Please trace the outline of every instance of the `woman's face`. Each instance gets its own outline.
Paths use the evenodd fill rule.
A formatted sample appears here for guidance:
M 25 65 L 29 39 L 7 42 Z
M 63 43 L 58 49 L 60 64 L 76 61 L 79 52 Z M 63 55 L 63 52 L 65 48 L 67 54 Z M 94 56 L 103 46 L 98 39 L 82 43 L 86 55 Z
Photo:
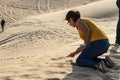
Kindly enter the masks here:
M 76 27 L 76 25 L 72 18 L 71 17 L 68 21 L 68 24 L 73 27 Z

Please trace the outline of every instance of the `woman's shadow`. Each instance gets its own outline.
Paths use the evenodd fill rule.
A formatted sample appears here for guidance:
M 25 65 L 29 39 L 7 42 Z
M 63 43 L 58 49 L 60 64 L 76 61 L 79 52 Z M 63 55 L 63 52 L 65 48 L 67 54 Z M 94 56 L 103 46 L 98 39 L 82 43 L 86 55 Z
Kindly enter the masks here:
M 77 63 L 71 63 L 72 67 L 72 72 L 66 75 L 65 78 L 61 79 L 64 80 L 94 80 L 92 79 L 97 80 L 97 78 L 100 78 L 104 75 L 99 72 L 93 69 L 84 67 L 80 67 L 75 64 Z

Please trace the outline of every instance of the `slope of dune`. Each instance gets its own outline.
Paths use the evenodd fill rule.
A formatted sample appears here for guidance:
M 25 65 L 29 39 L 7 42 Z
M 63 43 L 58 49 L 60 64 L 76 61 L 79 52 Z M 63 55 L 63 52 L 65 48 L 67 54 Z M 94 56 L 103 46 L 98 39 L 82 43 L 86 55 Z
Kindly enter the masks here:
M 72 1 L 74 0 L 0 0 L 0 17 L 4 17 L 6 20 L 8 25 L 9 25 L 8 23 L 11 23 L 21 19 L 27 16 L 31 15 L 42 14 L 40 13 L 44 14 L 45 13 L 54 11 L 68 8 L 69 7 L 73 7 L 78 6 L 84 4 L 86 4 L 92 1 L 97 1 L 95 0 L 90 0 L 86 1 L 82 0 L 83 1 L 77 0 Z
M 6 30 L 4 33 L 0 34 L 0 48 L 1 52 L 4 51 L 2 52 L 10 54 L 12 53 L 16 53 L 17 50 L 17 53 L 25 53 L 23 52 L 28 50 L 26 49 L 33 49 L 40 48 L 43 52 L 45 48 L 46 49 L 52 49 L 56 48 L 56 45 L 60 47 L 62 47 L 64 43 L 65 44 L 67 45 L 67 44 L 77 40 L 76 33 L 74 30 L 70 29 L 64 20 L 64 18 L 66 16 L 61 15 L 67 13 L 63 11 L 54 12 L 46 13 L 47 8 L 45 8 L 47 4 L 48 5 L 51 6 L 52 11 L 57 9 L 60 10 L 61 6 L 60 2 L 63 2 L 70 5 L 67 6 L 62 8 L 66 8 L 75 6 L 75 4 L 69 4 L 73 2 L 71 0 L 68 2 L 67 0 L 62 1 L 62 0 L 58 2 L 54 0 L 49 0 L 49 3 L 48 0 L 31 1 L 26 0 L 22 1 L 23 0 L 17 0 L 7 1 L 1 0 L 1 5 L 5 6 L 5 8 L 1 8 L 4 15 L 6 20 L 10 20 L 7 23 L 9 22 L 11 24 L 8 26 L 6 26 Z M 35 12 L 39 11 L 46 12 L 44 13 L 39 15 L 36 13 L 38 15 L 33 17 L 32 18 L 33 14 L 34 13 L 28 11 L 33 11 L 36 11 Z M 82 1 L 81 5 L 86 3 L 90 3 L 88 2 L 93 1 L 95 0 L 90 0 L 90 1 L 86 2 Z M 5 14 L 4 13 L 7 12 L 11 14 L 9 16 Z M 13 18 L 15 19 L 14 23 L 10 22 Z M 79 1 L 76 0 L 76 6 L 78 5 Z M 54 8 L 52 8 L 52 6 L 56 6 L 57 4 L 58 6 Z M 14 8 L 16 9 L 12 9 L 16 12 L 14 12 L 10 9 Z M 26 15 L 23 14 L 21 13 L 25 13 Z M 21 12 L 18 12 L 16 11 L 20 11 Z M 59 16 L 55 15 L 58 14 Z M 21 11 L 22 9 L 24 11 Z M 63 26 L 67 25 L 66 26 L 66 27 Z M 4 5 L 6 4 L 7 6 Z M 64 4 L 63 4 L 62 5 L 66 5 Z M 29 15 L 31 14 L 32 16 Z M 23 16 L 24 18 L 22 19 Z M 17 19 L 14 18 L 19 18 Z M 72 38 L 69 37 L 74 37 Z M 29 10 L 27 11 L 25 10 Z M 22 17 L 20 16 L 22 15 Z M 25 15 L 26 17 L 24 17 Z M 71 32 L 72 30 L 72 34 Z M 31 51 L 30 53 L 32 53 Z M 19 3 L 21 4 L 18 4 Z M 7 11 L 8 10 L 10 11 Z M 62 35 L 63 34 L 65 35 Z M 59 44 L 56 44 L 57 43 Z
M 101 73 L 98 71 L 92 69 L 81 67 L 76 66 L 70 63 L 75 63 L 75 59 L 78 55 L 74 58 L 66 58 L 65 56 L 67 55 L 76 49 L 82 42 L 77 34 L 76 29 L 70 27 L 64 19 L 66 14 L 68 10 L 72 9 L 76 9 L 80 11 L 83 17 L 88 17 L 99 25 L 101 29 L 105 31 L 107 34 L 111 43 L 114 43 L 115 31 L 116 26 L 117 22 L 117 8 L 114 3 L 116 2 L 114 0 L 108 1 L 110 0 L 101 0 L 96 2 L 92 2 L 96 0 L 87 0 L 89 1 L 81 0 L 82 1 L 75 0 L 76 3 L 73 3 L 73 0 L 33 0 L 23 0 L 25 1 L 19 0 L 1 0 L 1 10 L 0 14 L 2 14 L 8 21 L 10 23 L 9 27 L 7 27 L 5 31 L 0 33 L 0 80 L 119 80 L 120 78 L 120 70 L 119 66 L 116 67 L 116 70 L 112 69 L 107 73 L 105 74 Z M 108 54 L 105 55 L 111 54 L 110 55 L 117 65 L 118 65 L 120 65 L 119 62 L 120 57 L 119 53 L 111 53 L 108 49 Z M 64 7 L 60 7 L 61 3 L 65 3 L 61 5 Z M 74 7 L 79 5 L 79 3 L 81 3 L 79 7 Z M 104 8 L 100 5 L 105 5 L 104 7 Z M 7 6 L 3 5 L 7 3 Z M 111 5 L 106 5 L 107 4 L 105 3 L 109 4 Z M 85 4 L 87 5 L 82 5 Z M 97 6 L 99 7 L 94 7 Z M 109 7 L 110 9 L 107 8 Z M 63 9 L 65 10 L 60 10 Z

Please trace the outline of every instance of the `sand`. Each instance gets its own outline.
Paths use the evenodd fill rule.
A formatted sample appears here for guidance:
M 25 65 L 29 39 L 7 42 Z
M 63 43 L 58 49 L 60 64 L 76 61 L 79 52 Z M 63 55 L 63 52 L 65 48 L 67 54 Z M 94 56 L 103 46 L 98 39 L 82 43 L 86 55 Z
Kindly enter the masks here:
M 75 65 L 74 65 L 77 55 L 73 58 L 66 58 L 67 55 L 75 50 L 79 45 L 83 43 L 83 42 L 79 37 L 76 30 L 67 24 L 68 23 L 64 20 L 67 12 L 68 11 L 72 9 L 75 9 L 80 11 L 82 16 L 90 19 L 94 21 L 98 25 L 99 25 L 102 30 L 104 30 L 108 37 L 111 44 L 114 44 L 116 31 L 115 32 L 118 18 L 118 11 L 115 0 L 97 0 L 99 1 L 91 0 L 86 0 L 88 1 L 82 0 L 81 1 L 75 0 L 73 3 L 73 0 L 22 0 L 8 0 L 10 1 L 5 0 L 1 0 L 0 7 L 0 17 L 4 16 L 7 22 L 7 24 L 5 27 L 5 31 L 0 33 L 0 80 L 120 80 L 120 71 L 119 67 L 120 65 L 119 61 L 120 57 L 119 51 L 118 53 L 111 53 L 110 50 L 112 46 L 111 45 L 106 55 L 110 55 L 113 61 L 117 64 L 116 68 L 112 69 L 110 69 L 108 73 L 104 74 L 100 72 L 93 69 L 83 67 L 79 67 Z M 61 6 L 61 3 L 65 3 L 63 4 Z M 110 4 L 108 5 L 105 4 Z

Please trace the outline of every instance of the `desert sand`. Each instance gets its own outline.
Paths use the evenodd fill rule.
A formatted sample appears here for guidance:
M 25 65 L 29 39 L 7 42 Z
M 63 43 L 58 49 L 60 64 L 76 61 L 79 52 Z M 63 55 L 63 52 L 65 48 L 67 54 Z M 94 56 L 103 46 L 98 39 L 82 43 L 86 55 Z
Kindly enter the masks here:
M 44 0 L 0 0 L 0 18 L 4 17 L 7 23 L 6 22 L 5 30 L 4 32 L 0 32 L 0 80 L 120 80 L 120 67 L 119 69 L 120 64 L 119 62 L 120 57 L 120 53 L 111 53 L 110 50 L 112 46 L 111 45 L 108 51 L 105 55 L 110 55 L 112 59 L 117 65 L 115 68 L 108 70 L 110 71 L 104 74 L 96 70 L 88 68 L 83 67 L 79 67 L 72 64 L 70 63 L 75 63 L 75 60 L 78 55 L 77 55 L 73 58 L 66 58 L 65 56 L 69 55 L 69 53 L 73 52 L 79 45 L 83 43 L 83 42 L 79 37 L 76 30 L 67 24 L 68 23 L 64 20 L 67 12 L 72 9 L 79 10 L 81 13 L 82 17 L 88 18 L 94 21 L 106 33 L 109 38 L 110 43 L 114 45 L 116 30 L 115 32 L 118 18 L 118 11 L 115 0 L 79 0 Z M 104 54 L 103 56 L 100 57 L 104 57 Z

